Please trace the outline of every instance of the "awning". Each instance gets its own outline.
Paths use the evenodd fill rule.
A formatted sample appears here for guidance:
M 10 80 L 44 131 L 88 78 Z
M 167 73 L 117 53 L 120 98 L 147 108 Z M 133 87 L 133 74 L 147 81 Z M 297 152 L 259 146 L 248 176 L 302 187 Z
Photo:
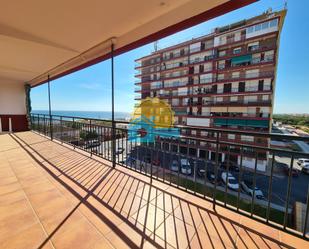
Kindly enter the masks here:
M 269 121 L 267 120 L 247 120 L 247 126 L 257 127 L 262 128 L 268 128 L 269 126 Z
M 235 57 L 231 59 L 231 63 L 235 65 L 235 64 L 239 64 L 249 62 L 252 60 L 252 55 L 250 54 L 248 55 L 246 55 Z
M 227 119 L 216 118 L 215 120 L 214 118 L 214 124 L 217 125 L 227 125 Z
M 248 126 L 262 128 L 268 128 L 269 124 L 269 121 L 267 120 L 256 120 L 238 119 L 233 119 L 221 118 L 218 118 L 214 119 L 214 123 L 215 125 L 219 125 L 238 126 Z

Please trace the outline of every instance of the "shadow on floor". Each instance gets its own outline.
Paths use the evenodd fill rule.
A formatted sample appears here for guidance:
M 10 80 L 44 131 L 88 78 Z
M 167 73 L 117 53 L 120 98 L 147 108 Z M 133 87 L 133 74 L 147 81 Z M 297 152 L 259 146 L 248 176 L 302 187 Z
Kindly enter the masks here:
M 38 248 L 42 248 L 54 235 L 82 203 L 105 224 L 107 224 L 116 235 L 131 248 L 144 248 L 150 245 L 156 248 L 235 248 L 241 246 L 245 248 L 259 247 L 272 248 L 275 244 L 278 249 L 290 247 L 264 231 L 258 231 L 242 224 L 237 220 L 220 215 L 208 207 L 203 207 L 185 198 L 185 194 L 177 195 L 177 189 L 164 184 L 153 185 L 143 177 L 131 175 L 129 170 L 118 170 L 85 155 L 42 137 L 41 141 L 30 142 L 29 134 L 26 138 L 21 134 L 10 135 L 45 171 L 62 185 L 80 201 L 67 216 Z M 96 206 L 89 202 L 90 197 L 106 208 L 119 218 L 131 231 L 122 229 Z M 63 176 L 72 181 L 76 186 L 87 193 L 83 196 L 72 185 L 63 180 Z M 131 236 L 131 232 L 139 235 L 137 240 Z M 54 150 L 52 154 L 50 148 L 65 147 Z

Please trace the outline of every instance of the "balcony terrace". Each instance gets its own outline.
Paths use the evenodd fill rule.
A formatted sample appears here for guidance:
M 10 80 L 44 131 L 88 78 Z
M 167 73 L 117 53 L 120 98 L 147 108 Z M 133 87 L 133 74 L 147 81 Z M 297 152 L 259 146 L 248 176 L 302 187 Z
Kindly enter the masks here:
M 229 210 L 220 206 L 213 207 L 212 203 L 202 199 L 168 184 L 153 179 L 118 165 L 112 169 L 110 161 L 91 155 L 83 151 L 31 132 L 23 132 L 12 134 L 5 134 L 0 136 L 0 185 L 1 215 L 0 244 L 1 248 L 222 248 L 308 248 L 308 242 Z

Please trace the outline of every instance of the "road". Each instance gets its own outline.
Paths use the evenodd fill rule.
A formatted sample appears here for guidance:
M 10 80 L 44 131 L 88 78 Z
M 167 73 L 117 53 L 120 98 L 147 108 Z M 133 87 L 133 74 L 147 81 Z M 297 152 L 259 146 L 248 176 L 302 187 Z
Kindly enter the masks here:
M 284 170 L 282 168 L 282 172 L 273 175 L 272 184 L 271 202 L 275 204 L 280 206 L 285 207 L 286 203 L 286 199 L 288 188 L 288 178 Z M 300 171 L 299 176 L 291 178 L 291 191 L 289 203 L 289 206 L 292 207 L 295 201 L 300 201 L 304 203 L 306 202 L 308 185 L 309 181 L 309 175 L 305 174 Z M 152 154 L 154 158 L 158 158 L 165 169 L 169 169 L 172 161 L 175 160 L 179 161 L 179 159 L 185 157 L 167 152 L 153 150 Z M 268 200 L 269 185 L 269 181 L 270 177 L 264 173 L 258 172 L 256 175 L 256 186 L 261 189 L 266 199 Z M 131 152 L 131 157 L 144 161 L 146 156 L 151 154 L 150 148 L 142 147 L 134 147 Z M 189 159 L 191 165 L 194 165 L 194 160 L 196 163 L 196 167 L 205 169 L 213 172 L 214 168 L 213 163 L 208 161 L 199 159 L 197 160 Z M 244 169 L 240 179 L 243 180 L 254 181 L 254 172 Z M 282 157 L 276 156 L 276 161 L 281 159 L 281 163 L 278 164 L 278 167 L 286 167 L 286 165 L 289 165 L 290 159 L 286 157 Z M 231 173 L 238 179 L 239 173 L 235 171 Z M 202 177 L 197 176 L 197 180 Z M 222 173 L 222 169 L 218 171 Z M 200 180 L 204 181 L 204 178 L 200 179 Z M 187 176 L 182 175 L 183 178 Z M 193 178 L 193 173 L 192 176 L 188 176 Z
M 116 151 L 120 148 L 124 148 L 124 151 L 116 156 L 117 162 L 126 163 L 127 158 L 131 157 L 145 162 L 150 161 L 150 157 L 157 159 L 159 159 L 161 165 L 163 165 L 165 169 L 169 169 L 170 165 L 173 160 L 179 160 L 186 157 L 186 155 L 181 156 L 168 151 L 164 152 L 163 151 L 148 147 L 141 147 L 133 143 L 127 143 L 122 139 L 116 139 Z M 276 161 L 277 172 L 273 175 L 272 186 L 271 203 L 285 207 L 286 203 L 286 198 L 288 186 L 288 178 L 283 168 L 290 166 L 290 158 L 278 155 L 275 159 Z M 308 185 L 309 181 L 309 176 L 299 171 L 299 177 L 291 177 L 291 190 L 289 206 L 293 206 L 295 201 L 306 202 Z M 270 176 L 264 173 L 258 172 L 256 175 L 256 186 L 261 189 L 266 199 L 268 200 L 269 182 Z M 191 158 L 189 160 L 192 167 L 196 163 L 197 169 L 202 168 L 213 172 L 214 170 L 213 162 L 200 159 L 195 159 Z M 101 142 L 101 146 L 93 148 L 97 153 L 101 153 L 102 156 L 111 160 L 111 141 Z M 254 180 L 254 175 L 252 171 L 246 170 L 244 169 L 240 179 L 252 181 Z M 237 180 L 239 176 L 239 172 L 232 172 Z M 204 182 L 204 178 L 197 176 L 197 180 Z M 293 168 L 299 168 L 295 160 Z M 193 174 L 190 176 L 179 175 L 182 177 L 193 177 Z
M 306 143 L 302 141 L 293 140 L 293 142 L 299 146 L 303 151 L 303 152 L 308 153 L 309 153 L 309 145 Z M 298 134 L 288 131 L 286 128 L 282 127 L 275 126 L 277 127 L 275 128 L 277 128 L 283 133 L 289 135 L 294 135 L 298 136 Z

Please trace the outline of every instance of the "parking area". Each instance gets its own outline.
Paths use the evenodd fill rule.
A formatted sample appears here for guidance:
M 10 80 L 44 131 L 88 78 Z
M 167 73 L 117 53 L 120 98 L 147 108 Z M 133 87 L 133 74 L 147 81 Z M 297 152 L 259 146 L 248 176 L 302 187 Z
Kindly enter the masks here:
M 265 172 L 261 172 L 257 171 L 255 175 L 253 170 L 244 167 L 240 170 L 239 167 L 230 167 L 229 170 L 230 174 L 239 182 L 248 182 L 252 184 L 255 182 L 255 186 L 262 192 L 265 200 L 271 200 L 271 203 L 285 208 L 288 188 L 288 170 L 290 163 L 290 158 L 282 156 L 275 156 L 274 168 L 271 186 L 269 180 L 270 179 L 270 175 L 269 171 Z M 164 169 L 168 172 L 171 172 L 171 167 L 176 161 L 179 165 L 182 158 L 187 158 L 186 155 L 175 154 L 168 151 L 166 152 L 150 147 L 137 146 L 131 148 L 128 155 L 126 157 L 132 158 L 144 163 L 145 165 L 153 163 L 153 167 L 158 166 Z M 215 173 L 215 162 L 213 161 L 194 158 L 188 158 L 191 169 L 190 174 L 183 174 L 180 169 L 179 176 L 186 179 L 196 180 L 196 181 L 207 185 L 213 187 L 211 175 Z M 295 159 L 293 168 L 297 169 L 297 174 L 291 178 L 291 191 L 290 195 L 289 206 L 292 207 L 295 201 L 299 201 L 305 203 L 307 199 L 307 194 L 309 179 L 309 175 L 302 172 Z M 225 169 L 220 163 L 217 175 L 218 177 L 218 189 L 222 188 L 223 192 L 225 189 L 224 179 L 221 177 Z M 241 188 L 242 198 L 252 197 Z M 237 191 L 233 191 L 232 188 L 227 188 L 228 194 L 237 195 Z M 129 160 L 122 162 L 130 164 Z M 269 197 L 269 189 L 271 187 L 271 194 Z

